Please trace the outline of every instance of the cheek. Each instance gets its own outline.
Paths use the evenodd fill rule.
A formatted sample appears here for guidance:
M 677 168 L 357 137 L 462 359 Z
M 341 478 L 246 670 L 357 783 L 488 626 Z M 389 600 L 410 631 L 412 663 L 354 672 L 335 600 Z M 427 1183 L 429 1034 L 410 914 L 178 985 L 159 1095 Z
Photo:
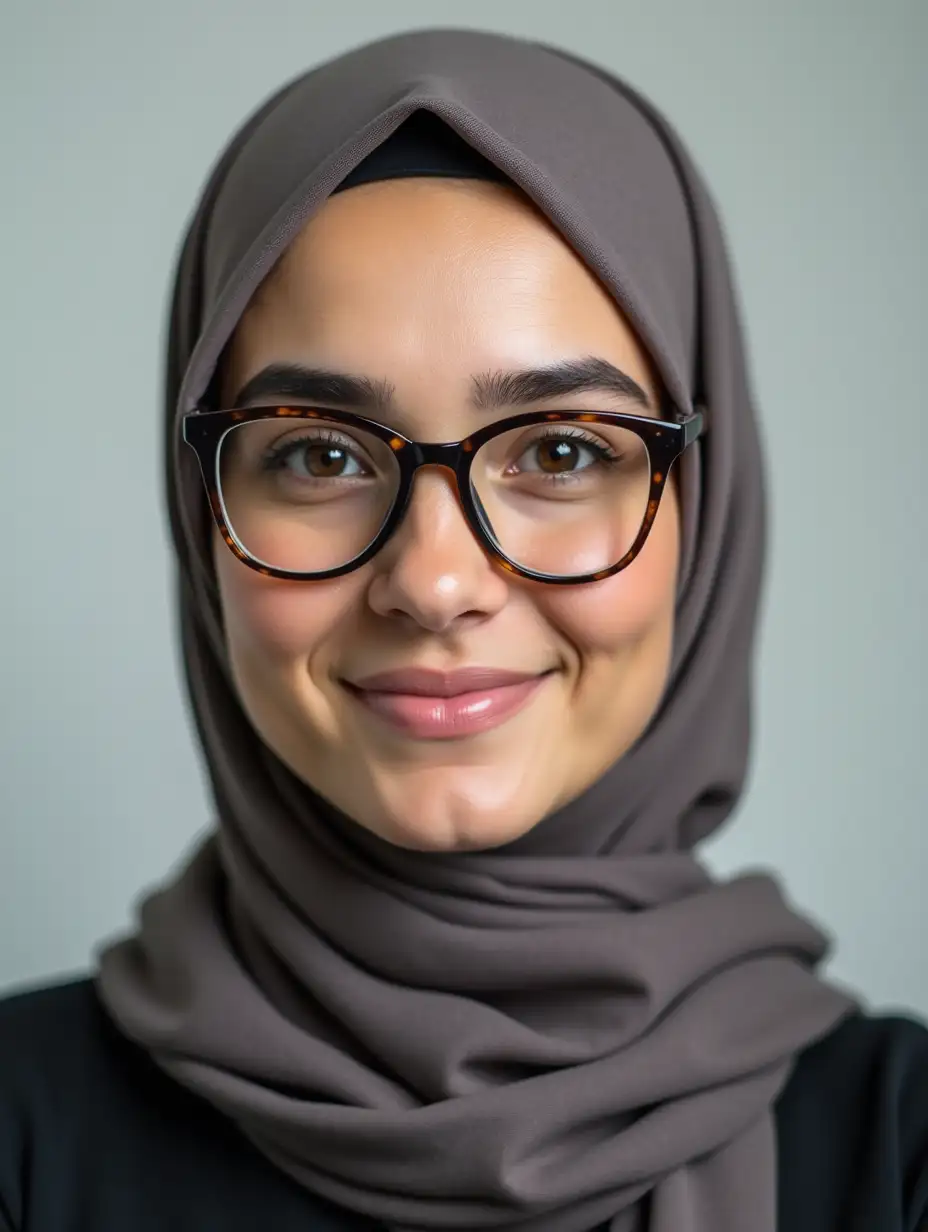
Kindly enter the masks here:
M 216 554 L 216 568 L 230 653 L 235 657 L 244 656 L 283 668 L 322 650 L 334 633 L 346 627 L 348 615 L 357 603 L 358 580 L 356 575 L 315 583 L 292 582 L 264 577 L 237 560 L 221 543 Z
M 672 638 L 679 560 L 679 532 L 676 502 L 665 498 L 644 549 L 629 567 L 602 583 L 562 590 L 554 588 L 546 603 L 551 623 L 556 624 L 576 649 L 582 661 L 594 659 L 600 668 L 606 660 L 624 663 L 638 650 L 653 655 L 657 663 L 669 656 L 669 643 Z

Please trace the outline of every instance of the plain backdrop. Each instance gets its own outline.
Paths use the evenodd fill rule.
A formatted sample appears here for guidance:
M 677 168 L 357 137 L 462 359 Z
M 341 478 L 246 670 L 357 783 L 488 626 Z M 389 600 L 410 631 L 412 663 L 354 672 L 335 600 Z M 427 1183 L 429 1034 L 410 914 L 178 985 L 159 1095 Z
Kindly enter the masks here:
M 830 972 L 857 988 L 874 1008 L 907 1007 L 928 1016 L 928 714 L 926 666 L 928 404 L 923 379 L 928 342 L 926 294 L 928 4 L 923 0 L 571 0 L 565 3 L 423 0 L 318 5 L 306 0 L 4 0 L 0 7 L 0 85 L 2 257 L 0 503 L 0 990 L 87 969 L 98 942 L 126 927 L 139 894 L 166 874 L 211 816 L 178 677 L 166 532 L 160 501 L 159 366 L 166 289 L 180 232 L 211 162 L 233 128 L 268 92 L 313 63 L 382 34 L 428 25 L 479 27 L 535 36 L 597 59 L 649 94 L 681 129 L 719 200 L 739 277 L 771 466 L 773 539 L 758 671 L 756 749 L 749 793 L 731 824 L 705 851 L 720 874 L 757 864 L 777 871 L 793 901 L 836 937 Z

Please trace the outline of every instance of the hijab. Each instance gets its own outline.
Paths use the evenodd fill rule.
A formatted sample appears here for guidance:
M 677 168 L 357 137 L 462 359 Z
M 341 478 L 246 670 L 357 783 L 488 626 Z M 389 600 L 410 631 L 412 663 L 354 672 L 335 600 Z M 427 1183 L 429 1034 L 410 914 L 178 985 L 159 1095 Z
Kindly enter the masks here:
M 757 426 L 729 266 L 712 201 L 688 153 L 663 116 L 622 81 L 565 53 L 520 39 L 442 29 L 403 34 L 349 52 L 287 84 L 242 126 L 216 164 L 191 221 L 176 269 L 166 361 L 165 406 L 167 481 L 186 681 L 211 783 L 218 823 L 174 879 L 145 898 L 135 933 L 103 949 L 97 982 L 112 1019 L 173 1078 L 219 1108 L 260 1152 L 308 1191 L 402 1231 L 517 1229 L 521 1232 L 775 1232 L 775 1105 L 799 1052 L 830 1031 L 855 1003 L 815 973 L 829 946 L 822 932 L 790 908 L 773 878 L 753 871 L 720 883 L 700 864 L 693 847 L 726 819 L 743 790 L 749 741 L 751 661 L 764 551 L 764 487 Z M 248 722 L 233 685 L 210 555 L 210 520 L 195 460 L 178 439 L 178 417 L 214 398 L 217 363 L 250 298 L 307 220 L 407 119 L 426 111 L 531 198 L 612 295 L 649 353 L 676 413 L 706 406 L 711 427 L 681 466 L 683 545 L 672 668 L 661 706 L 637 745 L 581 796 L 502 849 L 457 855 L 399 850 L 351 821 L 283 766 Z

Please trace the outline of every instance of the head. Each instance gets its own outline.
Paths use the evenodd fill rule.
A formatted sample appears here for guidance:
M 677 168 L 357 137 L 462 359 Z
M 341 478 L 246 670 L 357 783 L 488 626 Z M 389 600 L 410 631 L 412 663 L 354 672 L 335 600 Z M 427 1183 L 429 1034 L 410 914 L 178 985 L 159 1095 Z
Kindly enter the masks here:
M 435 467 L 419 472 L 404 519 L 377 556 L 349 574 L 325 580 L 296 581 L 264 576 L 239 561 L 216 531 L 213 550 L 229 656 L 240 701 L 261 738 L 298 776 L 360 825 L 402 847 L 433 851 L 487 849 L 512 841 L 582 792 L 639 739 L 661 699 L 671 660 L 679 549 L 677 492 L 668 486 L 645 546 L 628 567 L 603 581 L 565 586 L 526 579 L 500 568 L 468 528 L 450 471 Z M 492 420 L 524 410 L 623 411 L 658 416 L 661 399 L 653 365 L 615 300 L 541 213 L 513 186 L 470 180 L 412 178 L 363 184 L 332 196 L 305 226 L 248 306 L 232 338 L 222 369 L 221 404 L 226 407 L 274 401 L 300 404 L 286 384 L 251 398 L 246 387 L 268 369 L 286 365 L 349 374 L 392 392 L 376 417 L 415 441 L 462 440 Z M 592 379 L 580 390 L 539 392 L 531 402 L 474 400 L 475 385 L 510 373 L 543 370 L 593 357 L 615 367 L 644 392 L 647 407 Z M 360 686 L 379 674 L 420 668 L 452 673 L 479 668 L 516 673 L 527 679 L 493 691 L 477 686 L 469 700 L 402 703 Z
M 719 825 L 739 794 L 746 762 L 750 659 L 763 553 L 763 488 L 757 437 L 726 258 L 712 204 L 670 127 L 628 88 L 558 52 L 475 32 L 421 32 L 364 47 L 287 85 L 235 135 L 211 176 L 186 237 L 175 282 L 166 377 L 170 512 L 180 567 L 185 666 L 228 849 L 247 833 L 253 842 L 346 841 L 418 870 L 425 863 L 401 854 L 650 852 L 690 845 Z M 620 562 L 615 543 L 569 542 L 590 568 L 557 568 L 558 584 L 537 579 L 551 564 L 518 555 L 524 550 L 562 558 L 572 487 L 559 508 L 529 519 L 541 447 L 493 456 L 478 496 L 517 507 L 517 545 L 489 543 L 475 493 L 478 451 L 452 446 L 515 414 L 570 418 L 584 427 L 565 447 L 581 471 L 602 443 L 601 417 L 638 415 L 637 435 L 654 445 L 645 465 L 647 533 Z M 266 566 L 328 575 L 296 578 L 251 569 L 222 538 L 232 520 L 216 500 L 215 447 L 221 471 L 236 456 L 262 517 L 296 476 L 294 510 L 314 504 L 311 556 L 335 544 L 337 559 L 280 561 L 249 548 Z M 348 569 L 339 541 L 359 523 L 294 472 L 314 451 L 327 479 L 343 464 L 357 482 L 327 492 L 378 493 L 366 480 L 390 472 L 409 499 L 381 542 Z M 223 452 L 226 426 L 267 419 L 267 407 L 288 408 L 277 424 L 362 413 L 380 426 L 377 465 L 351 469 L 364 451 L 340 430 L 295 448 Z M 410 162 L 396 170 L 394 136 L 426 115 L 496 173 Z M 391 506 L 368 505 L 374 536 Z M 712 430 L 680 454 L 698 433 L 708 406 Z M 213 501 L 214 527 L 188 430 Z M 622 465 L 584 474 L 629 475 Z M 323 800 L 356 824 L 347 829 Z

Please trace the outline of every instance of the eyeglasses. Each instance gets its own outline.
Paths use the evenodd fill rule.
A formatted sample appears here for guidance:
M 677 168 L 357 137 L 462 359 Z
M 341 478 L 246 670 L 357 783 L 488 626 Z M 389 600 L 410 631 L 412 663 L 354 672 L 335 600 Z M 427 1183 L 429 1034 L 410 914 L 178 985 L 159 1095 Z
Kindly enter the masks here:
M 269 406 L 242 410 L 195 411 L 182 417 L 183 439 L 197 455 L 215 522 L 229 548 L 244 564 L 268 576 L 298 580 L 332 579 L 362 566 L 380 550 L 402 521 L 419 468 L 436 465 L 453 473 L 461 508 L 477 541 L 502 568 L 526 578 L 552 584 L 580 584 L 604 579 L 627 567 L 641 551 L 655 519 L 672 464 L 704 431 L 703 411 L 675 421 L 621 413 L 577 411 L 529 412 L 496 421 L 462 441 L 437 444 L 411 441 L 387 426 L 348 412 L 297 406 Z

